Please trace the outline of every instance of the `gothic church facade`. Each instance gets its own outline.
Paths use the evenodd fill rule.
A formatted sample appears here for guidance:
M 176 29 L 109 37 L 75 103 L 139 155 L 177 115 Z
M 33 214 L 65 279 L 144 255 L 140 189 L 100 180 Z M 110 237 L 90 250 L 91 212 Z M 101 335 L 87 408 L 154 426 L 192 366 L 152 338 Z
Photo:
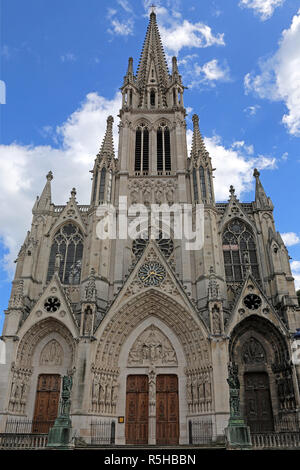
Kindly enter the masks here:
M 88 442 L 91 422 L 97 420 L 116 423 L 116 444 L 188 444 L 191 421 L 199 419 L 210 420 L 215 438 L 222 437 L 229 418 L 228 364 L 235 364 L 240 384 L 241 411 L 252 431 L 261 430 L 274 431 L 277 417 L 297 414 L 300 404 L 299 390 L 300 370 L 292 360 L 294 333 L 300 325 L 300 314 L 287 250 L 274 224 L 272 202 L 263 189 L 258 170 L 253 171 L 256 182 L 255 202 L 241 204 L 231 186 L 228 203 L 215 203 L 212 162 L 200 133 L 198 115 L 193 116 L 193 136 L 191 154 L 187 152 L 185 112 L 183 98 L 184 88 L 174 56 L 170 74 L 167 66 L 155 16 L 152 11 L 136 75 L 131 57 L 122 87 L 123 102 L 120 112 L 118 158 L 114 157 L 113 118 L 108 116 L 106 134 L 94 164 L 90 205 L 79 205 L 74 188 L 66 205 L 55 206 L 51 198 L 52 172 L 48 173 L 45 187 L 33 207 L 32 225 L 20 250 L 2 336 L 6 349 L 6 365 L 1 365 L 0 402 L 0 429 L 4 433 L 7 421 L 13 418 L 51 424 L 57 415 L 61 381 L 64 375 L 72 375 L 71 418 L 74 431 Z M 204 247 L 198 250 L 187 250 L 180 240 L 160 234 L 157 240 L 99 239 L 96 233 L 98 207 L 106 202 L 118 206 L 119 196 L 126 196 L 129 204 L 204 204 Z

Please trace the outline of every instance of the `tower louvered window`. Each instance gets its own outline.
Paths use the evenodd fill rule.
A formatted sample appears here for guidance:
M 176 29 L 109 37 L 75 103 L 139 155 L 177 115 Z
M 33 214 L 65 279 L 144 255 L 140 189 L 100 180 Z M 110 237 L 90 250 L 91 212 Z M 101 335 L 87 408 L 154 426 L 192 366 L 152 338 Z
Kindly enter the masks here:
M 55 271 L 55 267 L 57 266 L 58 274 L 62 284 L 79 284 L 81 275 L 81 267 L 83 251 L 83 236 L 81 230 L 74 224 L 65 224 L 56 233 L 53 240 L 51 248 L 49 262 L 48 266 L 47 281 L 50 281 Z
M 149 171 L 149 132 L 147 127 L 142 123 L 136 131 L 135 157 L 135 171 L 138 172 L 142 171 L 146 173 Z
M 200 180 L 201 192 L 202 200 L 205 201 L 206 199 L 206 186 L 205 175 L 204 170 L 202 166 L 200 166 L 199 171 Z
M 167 172 L 171 171 L 171 159 L 170 136 L 170 132 L 168 127 L 163 124 L 157 129 L 157 169 L 158 173 Z
M 153 90 L 151 90 L 150 95 L 150 106 L 153 107 L 155 106 L 155 91 Z
M 100 181 L 99 194 L 99 203 L 100 203 L 104 202 L 105 196 L 105 188 L 106 176 L 106 172 L 107 172 L 105 167 L 103 167 L 101 171 Z
M 196 170 L 197 169 L 193 168 L 192 177 L 193 175 L 193 185 L 194 197 L 194 201 L 197 202 L 198 202 L 198 193 L 197 176 Z
M 242 221 L 238 219 L 233 219 L 227 226 L 223 234 L 223 250 L 226 280 L 228 282 L 242 282 L 248 270 L 250 271 L 255 279 L 259 281 L 260 279 L 256 247 L 254 236 L 250 228 Z

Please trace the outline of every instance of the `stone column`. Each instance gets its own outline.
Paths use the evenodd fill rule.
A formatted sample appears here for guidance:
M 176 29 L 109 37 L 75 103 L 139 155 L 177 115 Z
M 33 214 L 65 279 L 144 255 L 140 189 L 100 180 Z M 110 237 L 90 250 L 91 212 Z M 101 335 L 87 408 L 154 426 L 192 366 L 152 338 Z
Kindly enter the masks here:
M 151 445 L 155 445 L 156 443 L 156 373 L 155 368 L 150 368 L 149 371 L 148 375 L 149 381 L 149 390 L 148 394 L 149 398 L 149 414 L 148 433 L 149 431 L 148 440 L 148 444 Z

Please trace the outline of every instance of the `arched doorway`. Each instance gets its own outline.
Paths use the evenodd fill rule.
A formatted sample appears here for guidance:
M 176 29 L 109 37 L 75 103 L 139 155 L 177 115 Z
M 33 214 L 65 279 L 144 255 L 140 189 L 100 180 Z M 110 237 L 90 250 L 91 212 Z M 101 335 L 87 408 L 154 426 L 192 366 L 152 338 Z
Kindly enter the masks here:
M 251 431 L 255 433 L 277 431 L 279 421 L 283 415 L 295 409 L 295 400 L 292 374 L 292 367 L 290 363 L 287 344 L 284 336 L 276 326 L 268 320 L 252 314 L 239 323 L 231 333 L 229 352 L 230 361 L 237 365 L 241 387 L 240 389 L 241 411 Z

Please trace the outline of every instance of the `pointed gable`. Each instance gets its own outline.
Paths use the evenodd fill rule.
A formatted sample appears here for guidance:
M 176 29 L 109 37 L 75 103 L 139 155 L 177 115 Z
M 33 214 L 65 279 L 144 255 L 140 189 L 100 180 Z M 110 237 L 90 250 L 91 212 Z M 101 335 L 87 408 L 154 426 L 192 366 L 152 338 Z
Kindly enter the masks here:
M 135 296 L 147 290 L 156 289 L 170 296 L 177 301 L 183 306 L 189 310 L 193 309 L 192 302 L 186 292 L 184 287 L 176 277 L 167 260 L 162 254 L 154 241 L 151 241 L 146 248 L 143 254 L 114 300 L 114 308 L 115 308 Z M 162 281 L 152 285 L 147 282 L 146 277 L 153 266 L 153 270 L 157 270 L 158 276 Z
M 230 186 L 230 198 L 220 223 L 220 231 L 225 227 L 227 223 L 235 218 L 239 218 L 249 225 L 252 229 L 255 234 L 256 230 L 254 226 L 252 221 L 244 210 L 241 203 L 237 198 L 235 194 L 235 190 L 233 186 Z
M 58 275 L 55 273 L 50 282 L 46 287 L 41 295 L 33 307 L 30 313 L 24 322 L 19 332 L 20 337 L 33 325 L 39 321 L 49 318 L 53 318 L 60 321 L 67 327 L 75 338 L 78 334 L 78 327 L 69 301 L 62 286 Z
M 55 232 L 61 225 L 67 222 L 72 222 L 79 226 L 83 233 L 86 234 L 86 226 L 84 222 L 76 200 L 76 191 L 74 187 L 71 192 L 71 196 L 68 202 L 59 215 L 54 224 L 49 231 L 48 234 Z
M 226 328 L 228 335 L 239 322 L 252 315 L 256 315 L 269 320 L 284 334 L 286 334 L 286 327 L 270 303 L 257 282 L 251 274 L 248 274 L 235 301 L 232 311 L 232 314 Z

